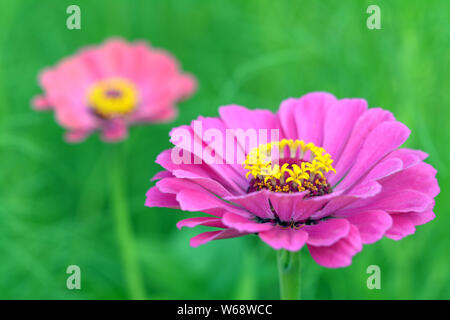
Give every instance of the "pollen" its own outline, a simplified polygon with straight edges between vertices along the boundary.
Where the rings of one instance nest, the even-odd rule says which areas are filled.
[[[138,95],[135,86],[128,80],[120,78],[111,78],[109,79],[102,80],[91,86],[87,98],[89,107],[92,108],[95,113],[104,118],[110,118],[118,116],[124,116],[130,113],[136,108],[138,101]]]
[[[250,181],[248,192],[252,192],[266,189],[275,192],[281,192],[288,193],[309,191],[308,196],[319,196],[325,194],[331,193],[332,189],[326,178],[328,172],[336,172],[332,165],[333,161],[330,156],[323,148],[319,147],[312,143],[306,143],[301,140],[293,140],[283,139],[283,140],[260,145],[249,153],[243,165],[247,171],[246,176]]]

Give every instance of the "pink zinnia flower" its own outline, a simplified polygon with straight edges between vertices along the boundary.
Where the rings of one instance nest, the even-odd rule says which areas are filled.
[[[75,55],[63,59],[56,67],[45,69],[39,76],[40,84],[46,94],[33,98],[33,106],[37,109],[46,109],[53,108],[58,122],[67,129],[66,139],[71,142],[81,141],[92,132],[97,130],[101,131],[102,138],[106,141],[115,141],[124,139],[127,135],[127,127],[131,124],[146,122],[164,122],[172,119],[177,115],[176,102],[191,95],[195,91],[196,83],[192,76],[181,72],[175,58],[165,51],[152,48],[143,42],[128,43],[120,39],[112,39],[99,46],[87,47]]]
[[[197,123],[181,128],[190,134],[190,139],[181,143],[170,133],[178,148],[162,152],[156,160],[165,170],[154,177],[160,180],[147,193],[146,206],[167,207],[190,211],[202,211],[210,216],[190,218],[180,221],[178,227],[210,226],[219,230],[202,233],[191,239],[191,245],[195,247],[213,240],[255,234],[274,249],[297,251],[306,245],[313,259],[322,266],[333,268],[349,266],[354,255],[362,249],[362,245],[376,242],[384,236],[397,240],[415,232],[415,226],[426,223],[434,218],[434,199],[439,192],[435,169],[423,161],[427,156],[424,152],[400,147],[408,138],[410,130],[389,112],[379,108],[368,109],[364,99],[337,99],[329,93],[312,93],[299,98],[285,100],[276,114],[266,110],[251,110],[235,105],[219,108],[220,118],[198,118]],[[246,154],[244,166],[223,161],[208,164],[200,161],[206,152],[213,154],[216,160],[224,160],[229,149],[204,142],[199,131],[198,124],[204,129],[214,128],[226,136],[226,129],[280,129],[279,140],[267,137],[267,141],[260,140],[256,149],[250,149],[243,139],[236,138],[238,146]],[[173,162],[173,153],[181,148],[193,153],[192,164]],[[276,152],[277,157],[267,157]]]

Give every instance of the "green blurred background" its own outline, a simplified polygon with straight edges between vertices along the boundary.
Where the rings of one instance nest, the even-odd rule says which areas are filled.
[[[176,230],[176,221],[193,215],[169,209],[144,207],[145,193],[152,184],[149,180],[161,168],[153,162],[159,152],[169,147],[168,132],[172,126],[188,123],[199,115],[216,116],[219,105],[235,103],[250,107],[276,110],[283,99],[318,90],[328,91],[339,97],[365,97],[371,107],[380,106],[390,110],[413,130],[407,147],[422,149],[430,154],[429,162],[437,168],[441,192],[436,201],[436,220],[419,227],[417,233],[398,242],[386,239],[364,248],[346,269],[326,269],[314,263],[304,248],[302,254],[302,297],[308,299],[450,299],[449,263],[450,259],[450,215],[449,128],[450,79],[449,74],[450,4],[449,0],[411,1],[283,1],[279,0],[211,1],[190,0],[116,1],[61,1],[1,0],[0,8],[0,299],[129,299],[111,211],[109,145],[102,144],[96,134],[80,145],[68,145],[63,140],[63,130],[54,122],[53,113],[35,113],[30,108],[30,98],[41,91],[35,79],[39,71],[88,44],[97,44],[111,36],[121,36],[129,40],[143,39],[173,52],[185,69],[198,77],[199,89],[194,97],[180,104],[180,116],[173,124],[135,127],[124,144],[127,194],[148,299],[279,299],[275,252],[254,236],[213,242],[198,248],[189,247],[189,239],[203,228]],[[82,274],[82,290],[66,289],[66,267],[71,264],[80,265]],[[66,7],[77,3],[81,9],[81,30],[66,30]],[[371,3],[381,7],[381,30],[368,30],[366,8]],[[366,268],[373,264],[381,266],[381,290],[368,290]]]

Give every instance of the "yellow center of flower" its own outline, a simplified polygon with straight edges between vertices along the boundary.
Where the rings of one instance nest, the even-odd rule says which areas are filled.
[[[336,172],[332,165],[333,161],[330,156],[323,148],[315,146],[313,143],[306,143],[301,140],[293,140],[283,139],[283,140],[260,145],[249,153],[244,163],[244,168],[248,171],[246,175],[248,179],[252,176],[248,192],[250,192],[266,189],[276,192],[300,192],[310,190],[310,196],[317,196],[332,192],[332,190],[326,179],[325,174],[330,171]]]
[[[136,88],[130,81],[120,78],[112,78],[103,80],[96,83],[91,87],[88,93],[88,105],[99,115],[106,118],[109,118],[117,116],[122,116],[128,114],[136,108],[138,101],[138,96]]]

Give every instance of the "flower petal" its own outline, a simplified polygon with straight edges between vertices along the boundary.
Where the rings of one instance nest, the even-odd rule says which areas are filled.
[[[322,146],[325,117],[330,108],[337,99],[331,94],[320,92],[313,92],[305,95],[298,99],[296,108],[294,109],[295,113],[292,115],[295,117],[297,130],[297,138],[308,143],[311,142],[320,146]]]
[[[283,101],[280,106],[278,114],[283,132],[283,136],[287,139],[297,139],[297,130],[295,116],[295,110],[297,105],[298,99],[294,98],[290,98]]]
[[[354,163],[365,141],[372,131],[381,123],[394,120],[393,116],[390,112],[377,108],[370,109],[361,116],[355,125],[355,126],[338,162],[335,163],[336,174],[330,175],[328,179],[331,185],[334,185],[344,177]]]
[[[390,229],[386,232],[386,236],[394,240],[399,240],[409,235],[414,234],[416,229],[414,225],[409,218],[403,215],[399,214],[400,215],[391,215],[392,219],[392,225]]]
[[[222,174],[216,173],[218,172],[205,163],[198,164],[192,163],[191,164],[180,162],[182,163],[174,163],[172,156],[173,149],[169,149],[164,151],[159,154],[155,162],[161,165],[165,169],[169,171],[183,170],[184,171],[191,172],[192,176],[201,177],[214,180],[215,181],[231,192],[236,193],[242,193],[243,191],[240,187],[235,188],[235,184],[233,182],[229,183],[229,180]]]
[[[205,244],[213,240],[225,239],[243,236],[249,234],[247,233],[241,233],[236,230],[232,229],[227,229],[223,230],[206,232],[200,234],[190,239],[190,245],[193,247],[197,247],[201,245]]]
[[[346,189],[352,186],[376,165],[380,159],[397,148],[404,143],[409,135],[410,131],[405,125],[399,122],[389,121],[391,122],[383,122],[372,131],[368,136],[356,160],[355,164],[351,169],[349,173],[336,188],[336,190]]]
[[[346,218],[350,223],[358,228],[363,245],[373,243],[381,239],[385,233],[392,225],[392,219],[390,215],[384,211],[380,210],[371,210],[367,211],[363,211],[357,214],[350,216]]]
[[[259,217],[264,219],[268,218],[272,219],[274,216],[269,204],[268,197],[266,190],[255,192],[239,196],[225,197],[225,200],[240,205],[246,209],[250,212]]]
[[[221,228],[226,228],[226,227],[222,222],[220,218],[214,217],[194,217],[196,218],[192,218],[184,219],[180,221],[176,225],[179,230],[183,227],[187,227],[192,228],[200,225],[205,226]]]
[[[183,154],[182,159],[175,164],[175,166],[185,165],[188,167],[196,167],[191,164],[198,165],[204,165],[203,159],[204,151],[207,147],[199,136],[195,132],[195,122],[191,126],[181,126],[173,129],[170,133],[171,138],[170,140],[176,147],[171,150],[169,161],[173,163],[174,156],[179,155],[181,152]],[[215,176],[217,176],[228,185],[231,189],[236,190],[237,193],[243,193],[248,184],[244,176],[225,163],[220,163],[212,162],[205,165],[215,172]],[[187,167],[185,170],[190,171]]]
[[[330,219],[319,222],[317,225],[308,225],[304,226],[301,230],[308,232],[308,237],[307,241],[308,245],[319,246],[329,246],[333,244],[342,238],[346,237],[350,230],[350,223],[345,219]]]
[[[176,194],[176,199],[180,205],[180,209],[187,211],[203,211],[215,208],[229,208],[230,211],[233,207],[200,186],[190,181],[176,178],[166,178],[157,182],[156,185],[161,192]]]
[[[399,149],[395,150],[386,157],[386,159],[395,158],[396,158],[400,159],[403,163],[403,169],[406,169],[415,165],[422,161],[428,157],[428,154],[419,150],[408,149],[406,148],[401,148],[403,149]]]
[[[340,217],[343,216],[342,211],[348,210],[347,207],[355,206],[354,203],[360,203],[364,199],[370,199],[381,192],[382,188],[380,184],[375,181],[365,183],[355,186],[349,193],[340,195],[341,191],[333,192],[339,195],[335,197],[328,202],[319,210],[310,216],[314,219],[320,219],[327,216],[331,215]]]
[[[344,238],[330,246],[316,246],[308,245],[308,248],[313,259],[320,265],[330,268],[336,268],[345,267],[350,265],[352,261],[352,257],[358,252],[362,250],[362,245],[361,240],[358,229],[354,226],[351,226],[349,234]]]
[[[430,211],[418,212],[411,212],[403,214],[401,215],[408,218],[415,226],[420,225],[422,225],[429,222],[435,218],[435,215],[433,211],[429,210]]]
[[[363,182],[378,180],[393,174],[402,170],[403,168],[403,161],[397,158],[389,158],[379,162],[367,175],[364,179]]]
[[[216,181],[207,177],[203,177],[195,173],[189,171],[181,170],[175,170],[171,172],[175,177],[183,179],[187,179],[198,184],[200,186],[220,197],[231,196],[231,194],[226,188]]]
[[[90,133],[90,131],[74,130],[76,131],[67,131],[64,136],[65,141],[69,143],[78,143],[84,141]]]
[[[240,215],[235,214],[231,213],[226,213],[222,218],[222,223],[228,227],[238,230],[240,232],[244,232],[255,233],[272,229],[274,227],[269,223],[257,223],[254,221],[252,221],[247,218]]]
[[[108,120],[102,130],[102,134],[101,136],[104,141],[110,142],[114,142],[122,140],[126,138],[128,134],[128,130],[127,125],[124,119],[120,118],[116,118],[114,119]]]
[[[346,144],[357,121],[360,117],[367,109],[367,102],[362,99],[343,99],[335,102],[326,114],[324,129],[324,135],[323,146],[327,152],[336,163],[337,163]]]
[[[280,140],[282,134],[277,116],[268,110],[251,110],[241,106],[233,105],[228,106],[219,107],[219,113],[227,128],[233,129],[233,131],[228,131],[233,133],[240,147],[244,150],[246,155],[252,149],[263,143],[267,143],[273,140]],[[254,138],[253,139],[248,137],[249,133],[254,133],[249,136]]]
[[[152,207],[166,207],[170,208],[179,209],[180,207],[179,203],[177,202],[176,197],[174,194],[166,193],[161,192],[156,186],[151,188],[147,191],[146,197],[145,206]]]
[[[52,106],[50,102],[45,96],[41,95],[33,97],[33,98],[31,103],[34,109],[37,110],[47,110],[52,109]]]
[[[409,189],[399,189],[391,192],[387,192],[383,191],[372,198],[359,200],[354,202],[345,209],[346,213],[353,212],[357,212],[362,209],[378,209],[386,211],[390,213],[397,213],[413,211],[414,212],[422,212],[434,204],[434,202],[432,198],[421,192]]]
[[[152,177],[151,181],[153,181],[160,180],[164,178],[173,177],[172,173],[168,171],[164,170],[157,173]]]
[[[291,251],[297,251],[301,249],[304,245],[308,237],[308,233],[302,230],[274,228],[273,229],[259,233],[259,237],[265,242],[276,250],[283,249]]]
[[[437,171],[432,166],[426,163],[420,163],[405,170],[403,170],[382,180],[381,182],[384,192],[394,192],[397,190],[406,188],[422,192],[432,198],[436,197],[439,194],[440,190],[436,177],[435,178]]]

